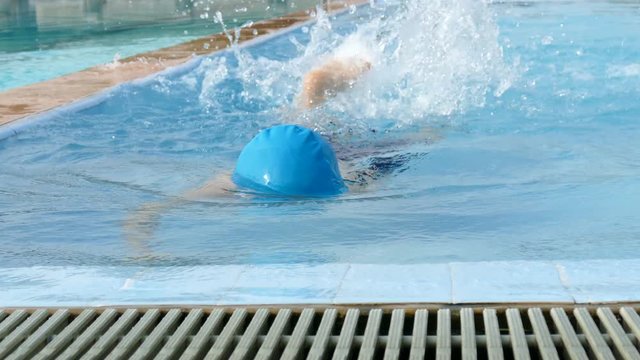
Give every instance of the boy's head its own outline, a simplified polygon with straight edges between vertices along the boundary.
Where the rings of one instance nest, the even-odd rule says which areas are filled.
[[[237,186],[263,192],[294,196],[329,196],[343,193],[347,189],[341,176],[335,154],[329,143],[316,133],[306,128],[295,125],[279,125],[260,131],[243,149],[238,159],[232,179]]]

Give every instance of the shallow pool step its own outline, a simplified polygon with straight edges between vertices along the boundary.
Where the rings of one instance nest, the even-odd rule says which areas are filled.
[[[448,307],[395,307],[373,308],[356,306],[332,308],[317,306],[306,308],[267,307],[261,308],[150,308],[130,309],[108,308],[66,309],[0,309],[0,359],[283,359],[546,359],[639,359],[640,319],[637,306],[609,307],[563,307],[470,308]]]

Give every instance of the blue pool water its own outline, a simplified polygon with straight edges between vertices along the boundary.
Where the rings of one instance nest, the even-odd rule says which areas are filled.
[[[0,263],[4,266],[56,265],[173,265],[293,263],[431,263],[457,261],[633,258],[640,249],[640,148],[640,102],[640,6],[615,2],[499,2],[486,5],[476,1],[453,0],[428,2],[408,1],[405,9],[393,3],[362,8],[312,24],[255,45],[203,59],[194,68],[116,89],[101,103],[83,110],[60,113],[0,142]],[[386,170],[361,191],[325,199],[283,199],[237,195],[192,202],[177,202],[172,199],[231,169],[242,147],[258,130],[284,121],[309,123],[332,137],[338,153],[360,171],[376,164]],[[374,69],[349,91],[313,113],[292,111],[302,74],[344,41],[354,42],[350,49],[366,49],[374,61]]]
[[[0,91],[41,81],[97,65],[110,63],[129,56],[169,46],[222,31],[222,26],[215,14],[219,11],[226,27],[240,26],[249,22],[310,8],[318,2],[311,0],[301,0],[294,3],[288,0],[194,1],[150,0],[54,0],[44,1],[12,0],[0,2]]]

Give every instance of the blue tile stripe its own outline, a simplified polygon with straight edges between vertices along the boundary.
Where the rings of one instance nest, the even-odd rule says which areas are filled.
[[[640,259],[625,260],[533,261],[489,262],[399,265],[379,264],[269,265],[230,265],[187,267],[56,267],[0,268],[0,306],[86,306],[142,304],[204,304],[227,305],[258,304],[294,304],[411,303],[496,303],[500,302],[523,303],[598,303],[640,301]]]

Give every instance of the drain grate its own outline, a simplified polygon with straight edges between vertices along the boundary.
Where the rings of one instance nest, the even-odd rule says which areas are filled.
[[[327,308],[192,308],[156,309],[0,309],[0,359],[275,359],[541,359],[639,359],[640,319],[636,307],[564,307],[551,308],[443,308],[437,309],[395,308],[373,309],[353,307]]]

